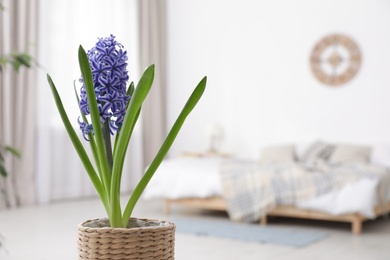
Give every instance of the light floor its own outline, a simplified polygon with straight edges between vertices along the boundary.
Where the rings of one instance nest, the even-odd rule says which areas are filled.
[[[367,259],[390,260],[390,218],[383,218],[366,222],[363,227],[363,234],[358,236],[350,234],[350,224],[340,223],[331,223],[319,221],[308,221],[278,218],[270,221],[270,225],[281,226],[299,226],[306,229],[326,231],[329,235],[326,239],[300,249],[284,246],[246,242],[210,237],[200,237],[186,234],[176,233],[176,260],[242,260],[279,259],[283,260],[328,259],[334,260],[341,259]],[[4,239],[8,254],[8,258],[0,253],[0,260],[70,260],[77,259],[76,241],[77,231],[77,224],[87,219],[99,217],[104,217],[103,208],[98,200],[85,200],[76,202],[64,202],[48,206],[32,207],[13,210],[0,211],[0,234]],[[140,201],[133,216],[168,220],[185,216],[205,218],[227,218],[225,213],[210,212],[174,206],[170,216],[164,216],[162,212],[162,201],[155,200],[151,201]]]

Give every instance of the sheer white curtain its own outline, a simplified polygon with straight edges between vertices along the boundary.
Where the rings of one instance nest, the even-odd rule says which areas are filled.
[[[41,10],[39,52],[38,59],[44,70],[50,74],[58,89],[62,98],[69,117],[74,123],[74,127],[78,129],[77,118],[79,114],[77,103],[73,91],[73,81],[79,79],[80,75],[78,64],[77,51],[80,43],[86,50],[91,48],[96,42],[98,37],[105,37],[111,34],[115,35],[128,51],[130,80],[137,82],[139,78],[138,55],[137,0],[41,0]],[[38,201],[42,203],[63,199],[77,198],[96,194],[85,172],[61,122],[53,101],[49,87],[46,80],[46,76],[43,72],[39,79],[37,142],[38,140],[36,177]],[[140,123],[135,129],[129,148],[127,161],[124,169],[122,191],[130,191],[143,173],[142,142],[142,133]]]
[[[12,146],[21,152],[23,158],[19,159],[11,156],[6,156],[6,167],[10,175],[6,178],[0,178],[0,189],[5,189],[6,193],[6,204],[10,207],[33,204],[35,201],[34,178],[34,133],[35,111],[36,82],[35,77],[36,73],[35,69],[29,69],[21,68],[17,74],[10,65],[0,72],[0,143]],[[34,58],[36,53],[38,12],[37,12],[38,0],[4,0],[0,2],[5,10],[0,10],[0,56],[10,54],[14,52],[23,52],[31,54]],[[0,194],[0,202],[3,198],[3,194]]]
[[[141,67],[145,67],[151,64],[155,64],[155,75],[153,87],[143,105],[142,114],[142,123],[144,136],[143,141],[145,165],[150,163],[161,146],[167,134],[166,125],[166,55],[165,57],[166,49],[166,0],[139,0],[139,21],[140,61]]]

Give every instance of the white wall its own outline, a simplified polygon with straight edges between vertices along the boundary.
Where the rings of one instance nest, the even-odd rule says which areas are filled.
[[[224,150],[231,151],[241,157],[256,157],[262,145],[271,143],[309,141],[319,138],[327,140],[361,143],[390,142],[390,2],[385,0],[321,0],[313,1],[309,0],[293,1],[285,0],[267,1],[245,0],[168,0],[168,51],[168,119],[171,126],[192,89],[204,75],[208,75],[208,87],[204,97],[187,122],[171,150],[171,154],[176,154],[184,150],[200,151],[207,148],[208,143],[204,130],[210,122],[219,123],[225,130]],[[309,55],[315,43],[329,33],[344,33],[354,38],[361,50],[363,59],[360,71],[353,80],[337,88],[327,87],[315,79],[309,68]]]

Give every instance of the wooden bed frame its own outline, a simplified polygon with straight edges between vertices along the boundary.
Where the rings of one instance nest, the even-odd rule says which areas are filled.
[[[275,209],[270,212],[265,216],[261,218],[260,222],[263,226],[267,224],[267,216],[274,216],[299,218],[308,219],[325,220],[329,221],[346,222],[350,222],[352,225],[352,234],[360,234],[362,231],[362,225],[364,221],[369,220],[357,213],[353,214],[337,215],[332,215],[316,211],[310,210],[299,209],[295,207],[291,206],[283,206]],[[185,199],[166,199],[164,202],[164,213],[169,215],[170,211],[171,205],[174,204],[189,206],[205,209],[222,211],[226,211],[227,208],[224,199],[221,197],[210,197],[212,198],[197,199],[199,198]],[[390,202],[388,202],[386,211],[380,207],[376,207],[375,212],[377,216],[390,212]]]

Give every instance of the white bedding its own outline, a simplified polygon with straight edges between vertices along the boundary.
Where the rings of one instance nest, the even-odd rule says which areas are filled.
[[[325,212],[334,215],[338,215],[358,212],[362,215],[368,218],[375,218],[374,206],[380,204],[377,200],[377,192],[378,180],[370,179],[363,179],[353,183],[347,184],[344,188],[304,202],[300,202],[296,207],[303,209],[315,210]]]
[[[147,199],[156,198],[167,198],[171,199],[188,198],[204,198],[212,196],[222,196],[222,188],[219,173],[219,166],[223,159],[214,157],[206,158],[202,158],[182,157],[184,158],[167,159],[163,161],[146,188],[143,194],[143,198]]]
[[[219,171],[220,163],[225,159],[219,158],[188,158],[187,157],[164,160],[145,190],[143,195],[143,199],[162,198],[176,199],[183,198],[204,198],[212,196],[223,196],[222,188]],[[378,181],[371,179],[364,179],[347,185],[341,189],[307,201],[297,204],[297,208],[316,210],[335,215],[357,212],[368,218],[373,218],[375,215],[373,210],[375,205],[378,205],[377,194]],[[388,193],[388,200],[390,200],[390,187],[387,187]]]

